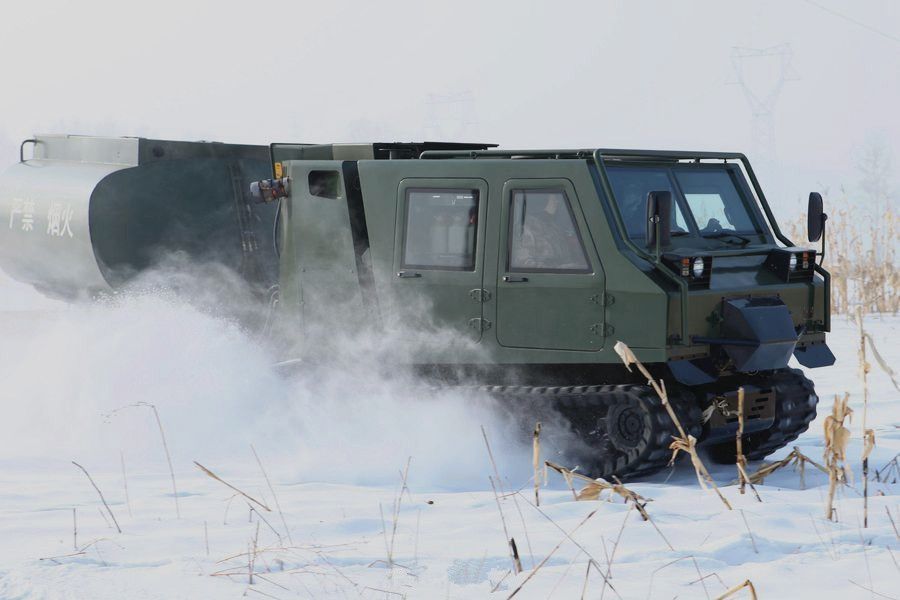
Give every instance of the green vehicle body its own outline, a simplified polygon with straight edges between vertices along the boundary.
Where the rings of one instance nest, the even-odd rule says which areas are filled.
[[[710,356],[711,344],[695,341],[720,338],[724,298],[778,297],[787,307],[798,335],[797,349],[822,344],[829,325],[828,273],[818,265],[807,281],[788,281],[765,265],[766,256],[780,245],[795,247],[779,229],[747,159],[735,153],[605,150],[496,151],[482,148],[418,151],[415,158],[374,158],[374,145],[272,146],[272,157],[289,184],[289,195],[281,200],[279,284],[282,328],[304,330],[311,324],[327,338],[329,321],[361,328],[390,320],[415,329],[448,331],[474,343],[421,349],[414,360],[426,365],[568,365],[590,378],[591,366],[621,365],[612,346],[623,339],[644,363],[661,364]],[[692,256],[712,257],[712,280],[705,289],[695,289],[663,261],[657,261],[653,248],[641,247],[627,235],[607,172],[608,165],[635,167],[655,165],[690,171],[713,169],[731,174],[747,205],[755,208],[765,226],[758,242],[738,247],[722,242],[711,248],[687,248]],[[511,195],[518,190],[555,190],[565,192],[590,268],[583,272],[553,272],[510,268]],[[479,198],[474,262],[467,270],[403,264],[403,256],[411,190],[476,190]],[[327,194],[314,182],[328,179]],[[312,344],[318,354],[328,341]]]

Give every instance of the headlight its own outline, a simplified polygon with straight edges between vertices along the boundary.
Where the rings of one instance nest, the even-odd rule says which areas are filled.
[[[704,288],[709,286],[712,268],[712,256],[686,256],[671,254],[664,254],[662,257],[663,262],[676,274],[687,280],[688,284],[691,288]]]
[[[704,268],[705,268],[703,259],[698,257],[694,259],[692,266],[692,273],[694,278],[698,279],[702,277],[704,273]],[[796,258],[795,261],[796,264]]]
[[[797,248],[780,248],[771,250],[765,262],[766,267],[784,282],[799,281],[812,281],[815,267],[816,250]]]

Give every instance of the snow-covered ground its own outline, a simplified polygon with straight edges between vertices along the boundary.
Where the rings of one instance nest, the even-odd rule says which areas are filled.
[[[268,368],[269,357],[237,328],[163,299],[145,298],[110,307],[45,307],[25,312],[19,295],[15,304],[0,314],[0,391],[4,414],[0,428],[0,598],[507,598],[524,582],[517,598],[601,598],[715,598],[731,586],[751,579],[760,599],[900,597],[900,541],[887,514],[900,526],[900,476],[869,484],[869,528],[863,529],[860,467],[862,395],[857,369],[855,327],[837,318],[829,342],[839,361],[835,367],[811,372],[821,397],[819,417],[799,441],[800,451],[821,462],[823,446],[822,423],[836,393],[850,392],[854,416],[849,457],[855,481],[837,494],[837,523],[823,519],[828,480],[814,469],[807,469],[805,490],[797,473],[785,468],[758,487],[763,502],[737,492],[732,466],[710,468],[735,510],[727,510],[713,492],[701,490],[688,463],[628,487],[654,500],[646,507],[659,531],[622,502],[575,502],[561,478],[552,473],[538,509],[532,505],[530,448],[516,441],[481,401],[457,398],[409,399],[387,385],[373,388],[371,395],[348,397],[337,382],[287,383]],[[869,422],[878,437],[871,468],[881,468],[900,452],[900,394],[871,360]],[[482,424],[491,439],[506,495],[500,502],[509,535],[515,538],[525,571],[512,576],[501,516],[487,477],[493,473],[481,435]],[[865,323],[889,365],[900,366],[900,318],[871,316]],[[157,406],[172,457],[177,489],[177,506],[153,410],[138,401]],[[120,534],[89,481],[71,460],[88,469],[122,530]],[[196,460],[253,500],[202,473]],[[274,495],[250,449],[252,442],[271,481]],[[399,492],[407,457],[411,457],[407,491]],[[255,555],[253,583],[249,583],[249,555]],[[610,569],[609,587],[600,575]]]

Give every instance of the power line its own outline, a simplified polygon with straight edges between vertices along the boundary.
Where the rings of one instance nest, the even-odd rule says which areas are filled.
[[[875,28],[851,17],[828,8],[812,0],[803,0],[803,1],[832,15],[847,21],[865,29],[895,42],[900,43],[900,37],[895,36]]]

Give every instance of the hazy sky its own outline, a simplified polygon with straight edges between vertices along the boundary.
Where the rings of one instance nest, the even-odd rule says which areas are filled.
[[[0,157],[4,165],[16,159],[18,141],[36,132],[61,132],[246,142],[447,139],[497,142],[506,147],[608,146],[740,150],[761,162],[750,109],[732,63],[733,47],[765,48],[790,43],[789,78],[773,106],[777,161],[764,168],[764,184],[786,203],[796,204],[800,191],[855,182],[854,155],[867,139],[878,138],[900,153],[900,2],[885,0],[842,2],[835,0],[628,2],[597,0],[586,2],[253,2],[110,2],[5,2],[0,10],[0,70],[4,84],[0,102]],[[746,59],[743,65],[748,84],[762,98],[774,88],[783,70],[779,57]]]

